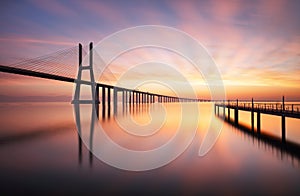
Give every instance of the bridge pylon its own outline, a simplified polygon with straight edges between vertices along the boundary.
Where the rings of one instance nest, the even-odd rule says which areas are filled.
[[[93,69],[93,44],[92,41],[89,45],[89,65],[83,66],[82,61],[82,46],[83,45],[79,44],[79,65],[77,77],[75,80],[76,87],[75,90],[74,96],[72,102],[72,104],[99,104],[99,95],[98,90],[96,93],[97,87],[97,85],[95,81]],[[91,90],[91,99],[86,100],[80,99],[81,87],[81,85],[86,85],[90,86]],[[90,76],[90,81],[88,81],[82,80],[82,75],[83,71],[88,71]]]

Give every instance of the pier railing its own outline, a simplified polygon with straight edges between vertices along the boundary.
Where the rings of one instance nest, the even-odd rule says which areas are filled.
[[[237,104],[236,101],[232,102],[233,101],[228,101],[224,102],[219,102],[216,104],[232,108],[236,108],[238,106],[239,109],[250,110],[258,110],[263,111],[278,112],[282,113],[282,112],[286,113],[295,114],[300,114],[300,104],[291,104],[273,103],[253,103],[253,107],[251,102],[241,102]]]
[[[272,115],[281,116],[282,139],[282,141],[285,141],[286,133],[286,125],[285,118],[287,117],[300,119],[300,104],[290,103],[286,104],[283,97],[281,103],[275,102],[264,103],[262,102],[254,102],[253,99],[250,101],[239,102],[239,100],[233,101],[220,101],[215,103],[214,107],[215,113],[219,116],[221,107],[223,110],[223,117],[230,120],[230,109],[234,110],[234,120],[235,124],[238,124],[239,118],[239,111],[247,111],[251,113],[251,130],[254,131],[254,112],[257,116],[257,122],[256,129],[258,133],[260,133],[261,125],[261,114],[267,114]],[[227,108],[227,118],[225,111]]]

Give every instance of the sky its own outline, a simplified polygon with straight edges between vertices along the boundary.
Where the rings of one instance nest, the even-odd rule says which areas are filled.
[[[225,86],[227,99],[269,99],[280,100],[284,94],[288,100],[300,100],[300,1],[294,0],[250,1],[238,1],[234,0],[224,1],[182,1],[178,0],[168,1],[159,0],[147,1],[140,0],[116,1],[84,1],[78,0],[62,1],[56,0],[48,1],[32,0],[16,1],[2,0],[0,8],[1,25],[0,34],[0,65],[9,65],[25,58],[32,58],[54,52],[58,50],[75,46],[80,42],[86,45],[91,41],[97,43],[111,34],[124,29],[142,25],[162,25],[178,29],[190,35],[205,47],[214,60],[221,74]],[[0,73],[0,101],[41,99],[45,100],[69,100],[73,91],[73,85],[41,79],[20,76],[16,76]],[[136,61],[135,56],[145,60],[162,59],[182,73],[196,90],[199,97],[209,98],[209,94],[200,75],[180,57],[160,49],[147,48],[131,52],[122,56],[114,61],[109,68],[117,80]],[[133,74],[131,80],[139,80]],[[146,69],[141,75],[149,73]],[[176,81],[176,77],[168,79]],[[147,90],[145,86],[140,90]],[[167,95],[170,91],[164,91]],[[149,89],[154,91],[159,89]]]

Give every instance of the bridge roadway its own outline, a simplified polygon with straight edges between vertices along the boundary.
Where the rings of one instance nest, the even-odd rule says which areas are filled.
[[[1,65],[0,66],[0,71],[2,72],[21,75],[41,78],[54,80],[72,83],[76,82],[74,78],[73,78],[61,76],[45,73],[29,70],[18,68]],[[119,87],[114,86],[100,83],[97,83],[97,89],[99,89],[99,87],[111,89],[114,89],[118,91],[130,92],[143,95],[151,96],[154,102],[154,96],[157,96],[159,102],[166,102],[185,101],[189,102],[204,101],[199,99],[184,98],[180,98],[172,96],[168,96],[159,94],[152,93],[136,90]],[[81,81],[86,84],[90,84],[90,82],[88,81]],[[98,100],[99,100],[99,95],[100,94],[96,95]],[[151,102],[150,99],[146,98],[148,101],[146,102]],[[143,98],[140,102],[144,102]]]

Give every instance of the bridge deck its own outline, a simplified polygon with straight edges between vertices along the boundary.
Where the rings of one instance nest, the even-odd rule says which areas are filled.
[[[61,81],[66,82],[74,83],[76,80],[73,78],[55,75],[53,74],[39,72],[30,70],[12,67],[1,65],[0,66],[0,72],[15,74],[26,76],[30,76],[35,77],[48,79]],[[121,87],[114,86],[101,83],[96,83],[97,87],[102,87],[106,88],[115,89],[119,91],[127,91],[136,93],[140,93],[150,95],[161,97],[171,98],[175,98],[187,100],[192,101],[200,101],[200,99],[182,98],[172,96],[168,96],[154,93],[145,92],[137,90],[129,89]],[[88,81],[80,81],[83,83],[90,84],[90,82]]]

